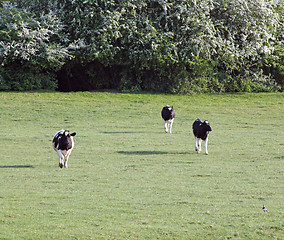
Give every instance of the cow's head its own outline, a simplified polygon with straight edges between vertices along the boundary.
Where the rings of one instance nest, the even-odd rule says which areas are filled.
[[[76,134],[76,132],[71,133],[67,130],[65,130],[63,134],[64,137],[66,138],[70,138],[72,136],[73,138]]]
[[[206,131],[212,131],[212,129],[209,122],[206,120],[201,124],[204,126],[204,127]]]
[[[174,109],[173,105],[171,108],[168,104],[166,107],[171,113]]]

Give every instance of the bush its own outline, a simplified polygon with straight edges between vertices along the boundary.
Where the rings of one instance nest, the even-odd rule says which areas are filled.
[[[29,90],[39,90],[43,89],[48,90],[55,90],[57,87],[57,81],[55,72],[39,71],[41,69],[31,68],[29,62],[22,64],[18,64],[14,63],[2,69],[1,73],[2,72],[0,80],[0,90],[24,91]]]
[[[3,2],[0,14],[0,62],[2,75],[2,79],[0,87],[1,90],[23,90],[46,89],[54,89],[56,86],[55,71],[59,69],[63,65],[65,60],[70,56],[67,48],[60,45],[60,40],[63,36],[59,36],[63,26],[52,12],[37,17],[32,13],[24,9],[17,8],[16,5],[8,2]]]
[[[0,23],[0,67],[2,72],[1,89],[37,89],[50,84],[50,89],[54,88],[56,73],[59,90],[66,91],[111,88],[134,92],[149,91],[185,94],[196,92],[214,92],[273,91],[279,89],[276,85],[283,86],[284,71],[283,62],[283,28],[284,24],[283,13],[284,6],[283,1],[261,1],[245,0],[227,1],[191,0],[187,1],[157,0],[131,0],[123,1],[107,0],[103,1],[89,0],[84,1],[78,0],[13,0],[1,2]],[[13,69],[18,69],[16,73]]]

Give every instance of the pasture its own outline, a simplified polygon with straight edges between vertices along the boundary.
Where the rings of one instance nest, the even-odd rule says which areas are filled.
[[[182,96],[176,95],[98,93],[81,92],[77,93],[36,92],[30,93],[12,93],[0,92],[0,101],[0,239],[261,239],[284,239],[284,93],[205,95]],[[69,160],[69,169],[58,168],[59,159],[51,144],[54,134],[63,128],[75,132],[75,146]],[[202,142],[202,153],[195,154],[195,143],[191,128],[193,121],[197,118],[209,120],[213,130],[209,135],[208,149],[209,155],[204,155],[204,146]],[[174,105],[176,115],[171,135],[164,132],[160,109],[167,104]],[[268,214],[261,211],[264,203],[268,209]]]

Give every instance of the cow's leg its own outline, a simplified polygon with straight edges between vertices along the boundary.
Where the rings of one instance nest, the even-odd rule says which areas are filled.
[[[202,139],[200,137],[199,142],[199,153],[202,151],[201,147]]]
[[[201,145],[202,139],[200,138],[198,138],[197,142],[198,140],[198,145],[197,143],[198,147],[198,151],[196,152],[200,153],[201,151]]]
[[[68,168],[68,160],[72,150],[71,149],[67,151],[65,158],[64,164],[64,168]]]
[[[168,125],[167,121],[164,120],[164,127],[166,134],[168,131]]]
[[[57,152],[59,156],[59,167],[62,168],[63,167],[63,163],[64,157],[61,151],[59,150],[57,150]]]
[[[171,135],[172,131],[171,131],[174,119],[173,119],[171,121],[170,119],[169,127],[169,131]]]
[[[199,140],[196,136],[195,138],[195,149],[198,154],[199,152]]]
[[[208,155],[207,145],[208,141],[208,136],[205,140],[204,146],[205,148],[205,154]]]
[[[60,158],[59,161],[59,167],[62,168],[63,168],[63,161],[64,163],[63,158]]]

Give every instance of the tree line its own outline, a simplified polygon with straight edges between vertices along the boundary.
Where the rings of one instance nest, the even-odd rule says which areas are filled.
[[[186,94],[196,92],[243,92],[284,91],[284,4],[282,0],[120,0],[16,0],[4,1],[0,0],[0,90],[13,90],[17,91],[47,89],[65,91],[81,91],[108,88],[134,92],[145,91]]]

